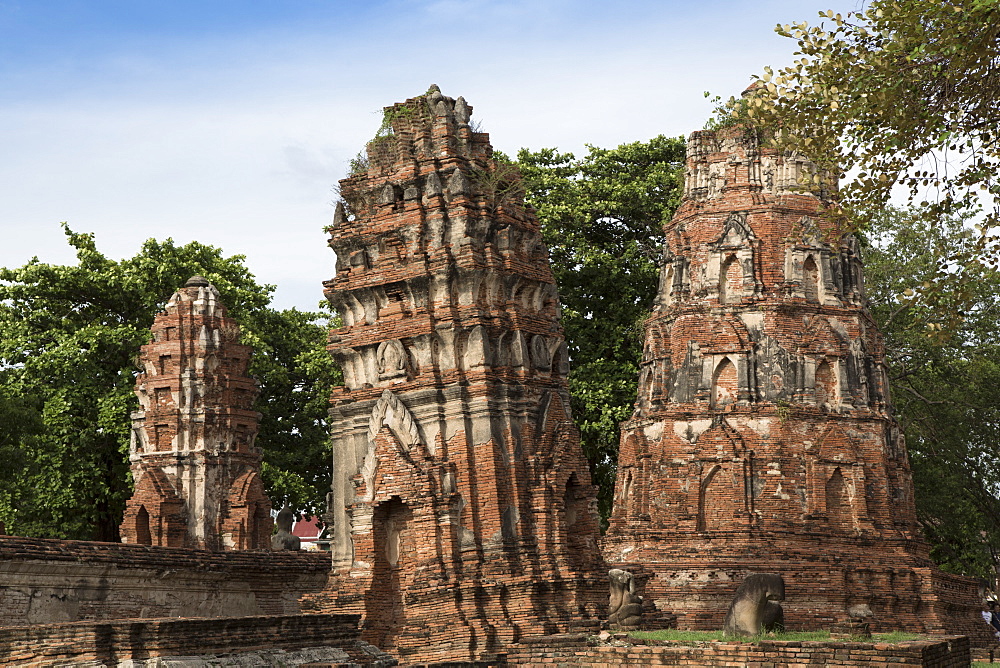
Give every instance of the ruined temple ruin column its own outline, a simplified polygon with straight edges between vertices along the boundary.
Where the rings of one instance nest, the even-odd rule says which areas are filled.
[[[434,86],[427,94],[385,109],[391,133],[367,144],[368,163],[340,184],[343,201],[337,205],[329,242],[337,256],[337,273],[325,292],[344,323],[330,334],[330,349],[344,370],[344,384],[332,396],[334,477],[330,502],[335,576],[330,590],[337,609],[363,612],[367,640],[410,661],[478,659],[519,636],[564,630],[572,623],[594,624],[607,586],[598,571],[596,495],[569,410],[567,350],[558,318],[558,298],[537,219],[523,204],[517,171],[494,160],[487,135],[470,128],[471,107],[462,99],[447,98]]]
[[[195,275],[171,297],[152,325],[153,342],[142,346],[139,359],[142,369],[135,386],[141,407],[134,414],[130,459],[135,488],[127,505],[121,530],[123,542],[214,550],[268,549],[272,524],[270,502],[264,494],[260,476],[262,452],[255,442],[260,415],[251,408],[258,391],[256,381],[246,375],[252,349],[238,343],[239,328],[219,300],[219,291],[204,278]]]
[[[687,146],[686,185],[682,204],[667,226],[659,295],[645,327],[645,345],[635,412],[623,426],[613,512],[604,545],[606,560],[651,572],[645,593],[659,608],[677,614],[681,628],[720,628],[732,593],[747,572],[781,573],[786,583],[785,620],[790,629],[828,628],[856,604],[869,606],[883,627],[977,633],[978,600],[970,581],[934,570],[916,521],[913,488],[903,436],[891,413],[882,339],[865,305],[862,265],[856,238],[835,229],[823,213],[832,183],[816,194],[801,187],[803,176],[816,171],[811,162],[767,147],[756,128],[740,127],[692,133]]]

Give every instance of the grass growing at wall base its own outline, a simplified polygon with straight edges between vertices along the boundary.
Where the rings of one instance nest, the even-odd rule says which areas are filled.
[[[723,631],[699,631],[660,630],[656,631],[637,631],[629,633],[631,637],[639,639],[685,644],[739,639],[724,637]],[[761,641],[799,641],[844,642],[862,640],[853,638],[831,639],[829,631],[801,631],[799,632],[786,632],[767,634],[746,638],[746,642],[757,643]],[[863,639],[866,642],[896,643],[921,639],[920,634],[903,632],[873,633],[871,639]]]

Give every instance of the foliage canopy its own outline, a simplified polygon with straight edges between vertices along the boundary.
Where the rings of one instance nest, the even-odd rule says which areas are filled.
[[[932,545],[934,559],[949,571],[993,579],[1000,562],[1000,452],[995,445],[1000,441],[1000,273],[981,264],[969,279],[965,294],[943,293],[935,307],[900,296],[908,289],[929,279],[936,270],[937,257],[966,252],[977,240],[958,218],[947,218],[931,225],[909,211],[889,209],[870,222],[865,234],[868,244],[865,254],[867,291],[872,312],[884,334],[895,412],[905,432],[914,477],[918,517]],[[940,336],[926,337],[925,324],[947,318],[946,311],[962,308],[965,315],[957,326],[942,330]]]
[[[527,202],[537,210],[563,307],[562,321],[570,351],[571,367],[569,382],[573,412],[599,493],[601,517],[609,516],[613,491],[620,423],[630,415],[635,401],[643,337],[642,322],[647,317],[656,294],[660,255],[664,240],[662,229],[680,202],[685,145],[682,139],[659,136],[649,141],[624,144],[614,149],[589,148],[583,159],[551,149],[519,151],[517,163],[522,173]]]
[[[830,215],[841,216],[844,230],[878,215],[894,193],[905,192],[912,208],[926,223],[957,215],[980,214],[980,235],[956,256],[942,256],[924,284],[912,287],[914,295],[938,307],[954,299],[955,288],[978,272],[978,263],[997,260],[1000,238],[995,233],[1000,216],[1000,0],[872,0],[861,10],[844,15],[821,11],[819,26],[803,22],[777,26],[778,34],[798,41],[797,60],[776,72],[767,67],[747,99],[728,103],[734,116],[775,130],[780,146],[807,155],[826,173],[848,175]]]

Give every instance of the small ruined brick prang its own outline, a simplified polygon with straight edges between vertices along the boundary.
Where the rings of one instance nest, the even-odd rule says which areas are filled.
[[[866,306],[861,258],[856,237],[837,229],[823,210],[836,184],[827,179],[817,193],[801,187],[817,175],[815,166],[802,157],[783,153],[764,142],[759,128],[740,126],[693,133],[688,140],[684,200],[666,227],[660,287],[647,323],[635,413],[622,426],[614,506],[603,548],[609,564],[640,565],[656,573],[642,593],[659,607],[677,614],[680,628],[719,629],[735,584],[750,572],[777,571],[790,585],[784,609],[789,628],[827,628],[852,605],[869,604],[881,623],[893,628],[983,634],[974,617],[978,603],[974,584],[934,570],[917,525],[912,481],[903,436],[891,410],[883,340]]]
[[[266,549],[270,546],[271,505],[263,490],[260,474],[262,454],[255,443],[260,415],[251,408],[258,391],[256,381],[246,375],[252,349],[238,342],[239,328],[219,299],[219,291],[204,278],[196,275],[172,296],[152,326],[153,341],[141,348],[136,389],[141,408],[132,415],[133,427],[130,458],[135,486],[120,529],[125,543],[218,550]]]
[[[364,612],[367,640],[411,662],[479,660],[518,636],[554,632],[576,623],[598,625],[607,590],[600,575],[595,491],[569,411],[567,346],[560,326],[558,298],[537,218],[523,204],[519,172],[494,159],[488,136],[469,127],[471,106],[432,87],[427,94],[385,109],[392,133],[369,143],[367,169],[343,181],[328,242],[337,255],[337,276],[324,285],[344,325],[330,334],[330,350],[344,370],[344,386],[332,393],[333,487],[329,503],[334,570],[329,606]]]

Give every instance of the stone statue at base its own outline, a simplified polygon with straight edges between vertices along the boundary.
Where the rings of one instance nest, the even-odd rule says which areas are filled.
[[[754,573],[747,576],[737,589],[733,600],[729,607],[724,622],[723,631],[726,636],[753,636],[765,631],[782,630],[784,624],[782,607],[773,601],[784,601],[784,583],[781,575],[770,573]]]
[[[611,629],[624,631],[641,629],[642,621],[642,597],[637,594],[635,580],[631,572],[619,569],[611,569],[609,573],[610,589],[609,614],[608,621]]]
[[[292,510],[289,506],[285,505],[277,515],[276,522],[277,532],[272,536],[271,543],[271,548],[273,551],[292,550],[299,550],[301,547],[301,541],[299,537],[292,534],[292,528],[294,520],[294,514]]]

